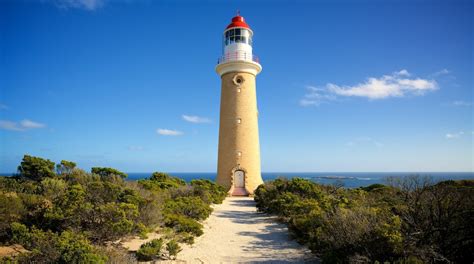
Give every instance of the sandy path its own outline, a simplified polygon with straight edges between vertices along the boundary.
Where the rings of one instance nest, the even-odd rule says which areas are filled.
[[[262,213],[257,212],[253,198],[243,197],[232,197],[225,200],[223,204],[214,206],[214,211],[211,215],[204,223],[204,234],[195,240],[195,244],[191,246],[183,245],[183,250],[178,256],[178,260],[183,260],[187,263],[240,263],[244,262],[259,263],[319,263],[311,254],[309,250],[300,245],[296,242],[289,239],[288,231],[285,225],[276,222],[274,218]]]

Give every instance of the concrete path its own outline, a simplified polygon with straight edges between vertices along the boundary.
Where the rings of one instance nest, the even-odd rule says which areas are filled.
[[[262,213],[257,212],[253,198],[243,197],[229,197],[220,205],[215,205],[214,210],[210,217],[204,222],[204,233],[201,237],[197,237],[193,246],[183,245],[183,251],[179,253],[177,262],[194,263],[319,263],[319,261],[311,254],[309,250],[289,238],[288,231],[285,225],[277,222],[275,218]]]

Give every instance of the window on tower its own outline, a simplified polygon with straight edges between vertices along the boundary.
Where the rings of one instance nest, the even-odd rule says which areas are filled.
[[[252,39],[250,31],[246,29],[241,28],[237,28],[235,29],[231,29],[225,32],[224,41],[224,45],[227,45],[235,43],[243,43],[247,44],[252,45]]]

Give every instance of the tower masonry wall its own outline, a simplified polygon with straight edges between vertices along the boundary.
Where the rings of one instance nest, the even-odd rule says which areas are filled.
[[[233,171],[242,169],[245,173],[245,189],[249,194],[253,194],[255,190],[263,181],[261,176],[260,159],[259,133],[258,126],[258,114],[256,92],[256,76],[250,73],[242,72],[229,72],[222,75],[220,117],[218,156],[218,168],[217,183],[226,187],[231,193],[233,188]]]

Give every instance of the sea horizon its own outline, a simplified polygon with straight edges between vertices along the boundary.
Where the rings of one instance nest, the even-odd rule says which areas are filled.
[[[343,185],[344,187],[353,188],[368,186],[372,184],[385,184],[388,177],[402,177],[412,175],[431,176],[434,182],[436,182],[447,180],[465,180],[474,179],[474,172],[261,172],[264,182],[276,179],[280,177],[289,178],[293,178],[297,177],[310,180],[317,183],[329,185],[336,184]],[[173,176],[178,177],[188,182],[194,179],[205,179],[214,180],[218,172],[166,172]],[[137,180],[149,177],[153,173],[127,173],[128,177],[127,180]]]
[[[320,184],[330,185],[337,184],[349,188],[355,188],[367,186],[374,184],[387,184],[386,179],[389,177],[402,177],[412,175],[428,176],[433,178],[433,182],[438,182],[448,180],[474,180],[474,172],[430,172],[424,171],[422,172],[262,172],[262,179],[266,182],[282,177],[291,179],[297,177],[310,180]],[[180,178],[188,182],[195,179],[202,179],[215,180],[217,172],[164,172],[172,176]],[[131,181],[149,178],[153,172],[125,172],[128,176],[126,180]],[[1,176],[12,176],[17,173],[0,173]]]

